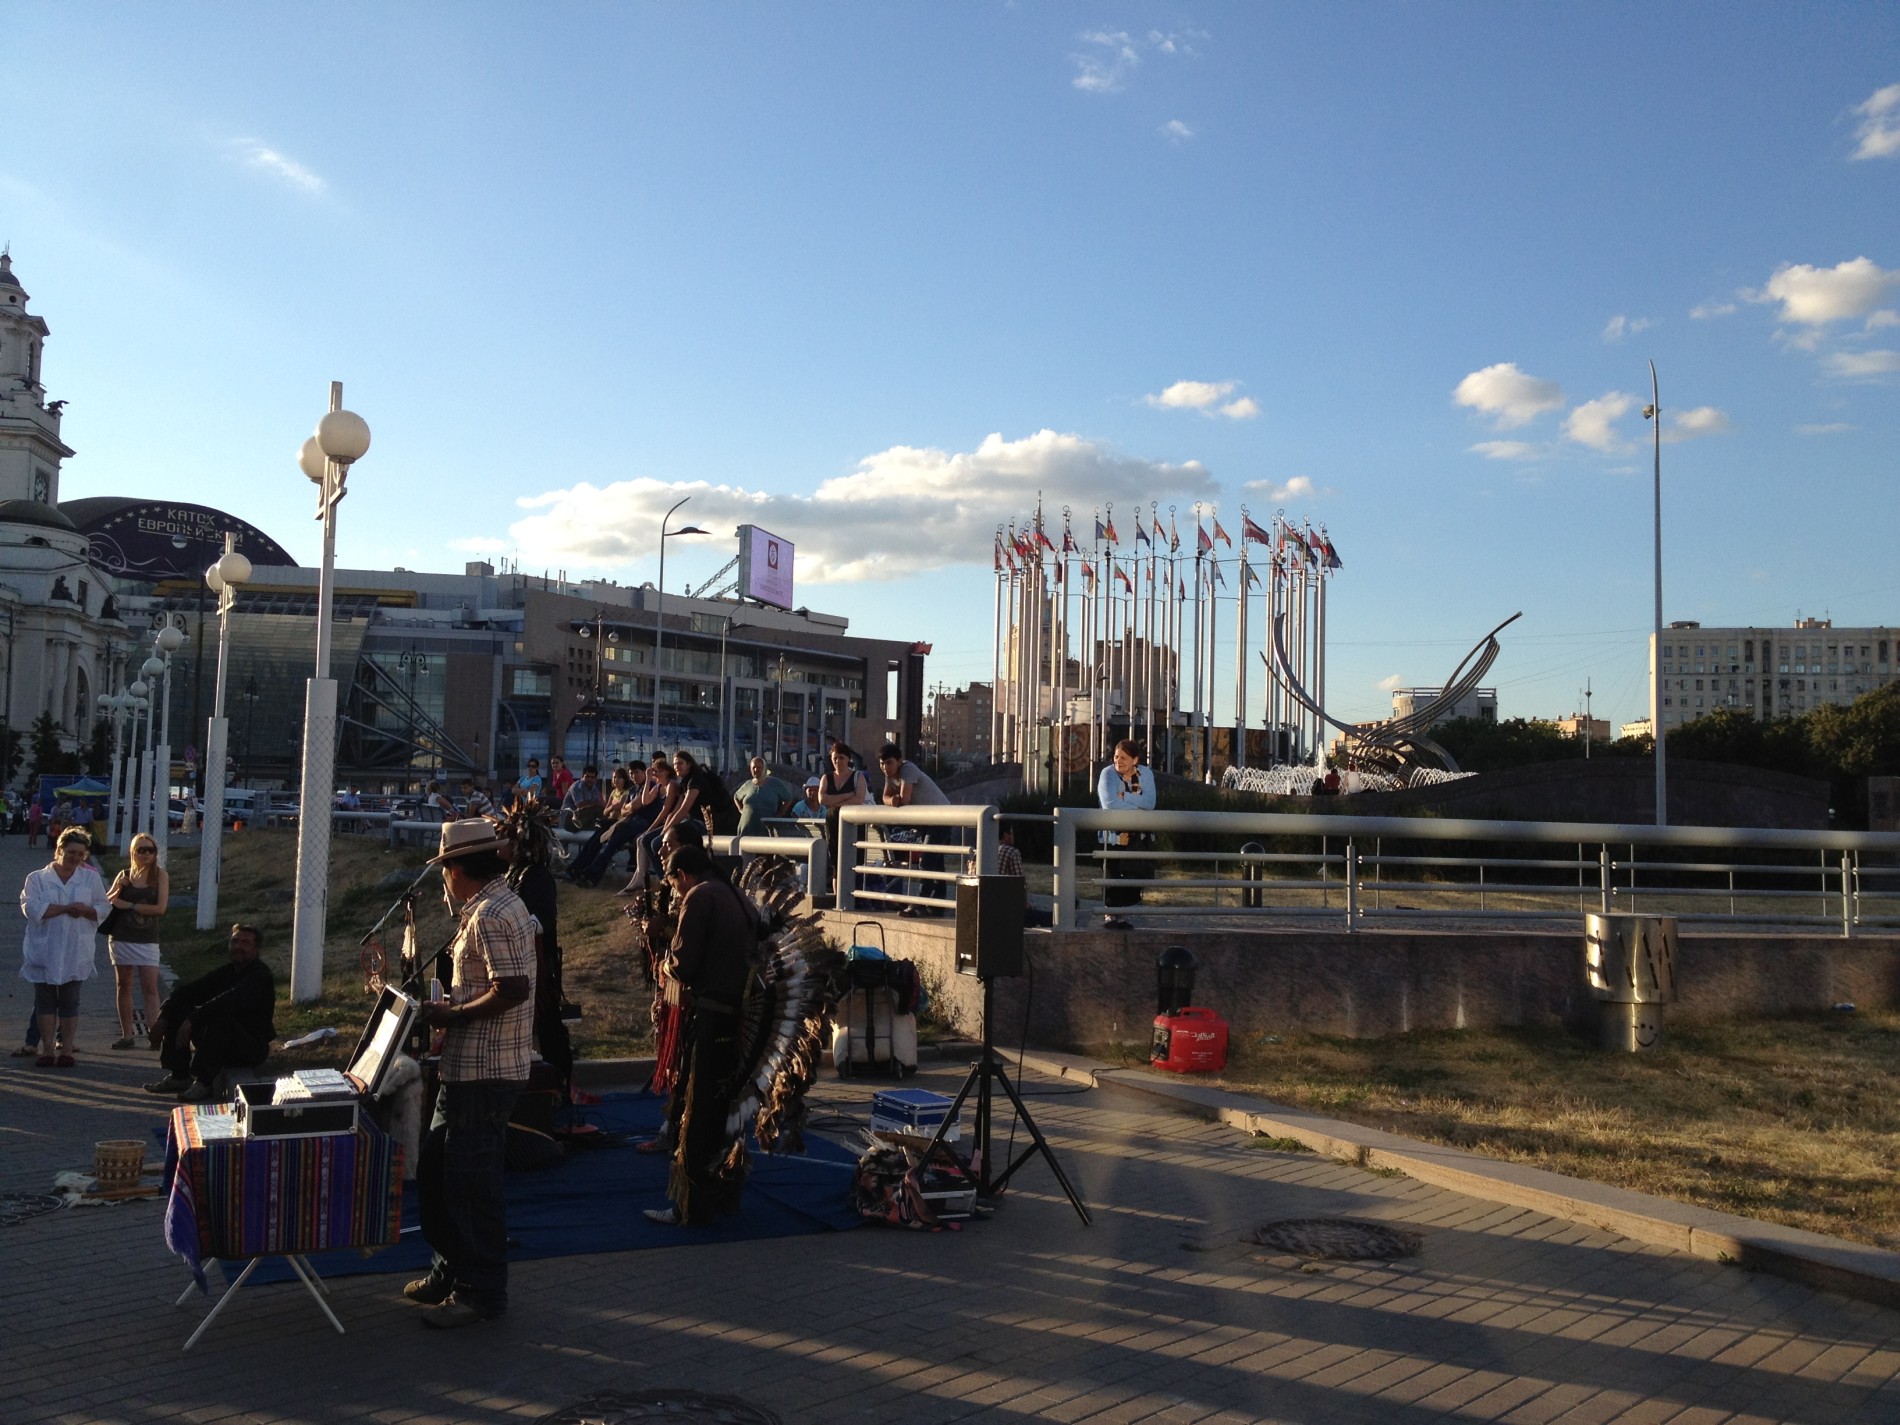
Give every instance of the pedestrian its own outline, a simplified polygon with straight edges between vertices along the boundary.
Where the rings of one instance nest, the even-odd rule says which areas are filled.
[[[159,968],[160,964],[159,926],[169,904],[169,880],[167,871],[157,863],[157,844],[149,833],[138,833],[130,844],[131,864],[116,875],[107,893],[113,909],[108,936],[109,961],[113,965],[120,1036],[111,1046],[113,1050],[130,1050],[160,1014]],[[138,1007],[133,1004],[135,983],[140,995]]]
[[[817,796],[824,809],[829,857],[828,863],[835,878],[841,868],[841,856],[846,848],[842,847],[840,810],[844,806],[870,803],[871,798],[865,774],[855,768],[856,754],[841,741],[834,741],[829,750],[830,769],[821,778]],[[818,895],[818,888],[813,887],[811,892]]]
[[[1113,811],[1153,810],[1156,805],[1156,789],[1151,769],[1141,766],[1145,748],[1134,739],[1123,739],[1115,745],[1111,763],[1099,773],[1097,791],[1101,809]],[[1111,884],[1120,880],[1151,880],[1153,873],[1152,861],[1127,859],[1111,855],[1105,859],[1103,874],[1104,929],[1131,929],[1130,921],[1114,914],[1115,908],[1141,903],[1141,889]],[[1114,828],[1098,833],[1101,846],[1112,852],[1153,845],[1152,834]]]
[[[39,838],[43,828],[45,819],[45,812],[38,795],[30,797],[27,815],[27,845],[29,849],[37,847]]]
[[[519,895],[507,883],[510,847],[491,821],[471,817],[445,824],[436,858],[458,926],[450,951],[453,968],[449,997],[422,1008],[428,1024],[446,1031],[440,1061],[440,1088],[431,1125],[419,1149],[417,1181],[422,1235],[433,1251],[430,1273],[403,1288],[405,1299],[430,1307],[424,1323],[437,1328],[461,1327],[501,1317],[507,1309],[507,1237],[504,1190],[507,1123],[529,1073],[536,968],[533,919]]]
[[[686,1014],[683,1032],[683,1078],[675,1087],[680,1113],[669,1186],[670,1208],[644,1210],[647,1218],[663,1225],[703,1226],[739,1210],[745,1166],[730,1159],[727,1124],[742,1062],[740,1027],[742,1002],[757,946],[757,913],[743,895],[717,873],[711,855],[701,846],[685,846],[669,855],[666,882],[681,899],[676,932],[664,966],[665,979],[681,989]]]
[[[739,812],[737,832],[740,837],[774,835],[778,832],[769,822],[786,816],[797,796],[786,782],[771,774],[763,756],[753,756],[748,765],[750,777],[733,796]]]
[[[34,1005],[39,1031],[37,1067],[74,1068],[80,994],[83,982],[95,973],[95,939],[99,923],[110,910],[103,881],[87,860],[91,842],[85,830],[67,828],[57,839],[53,863],[28,874],[21,893],[22,910],[27,922],[22,940],[21,978],[34,985]]]
[[[882,799],[885,805],[894,807],[949,805],[949,799],[931,778],[913,762],[905,759],[898,743],[886,743],[879,752],[879,764],[884,776]],[[934,880],[906,881],[918,898],[945,899],[950,897],[949,882]],[[924,826],[913,833],[913,838],[934,845],[953,844],[956,828],[945,826]],[[905,853],[914,869],[946,870],[951,868],[945,858],[925,853]],[[908,918],[941,915],[941,911],[912,904],[903,907],[899,914]]]

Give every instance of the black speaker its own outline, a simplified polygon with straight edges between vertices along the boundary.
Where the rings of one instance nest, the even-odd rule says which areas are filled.
[[[1022,877],[993,875],[959,878],[956,884],[956,972],[984,979],[1021,977],[1024,969],[1024,919],[1025,883]]]

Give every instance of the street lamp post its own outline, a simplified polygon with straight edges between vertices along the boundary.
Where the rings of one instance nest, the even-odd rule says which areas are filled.
[[[608,647],[619,644],[620,632],[606,629],[604,611],[598,611],[594,620],[578,622],[574,630],[581,638],[591,640],[595,661],[595,672],[592,691],[589,763],[599,767],[601,759],[601,730],[604,717],[604,662]]]
[[[128,764],[129,796],[125,814],[127,840],[145,829],[146,777],[150,759],[151,726],[150,711],[150,686],[141,667],[141,676],[128,687],[133,716],[130,744],[127,752]],[[146,746],[142,751],[139,745],[139,714],[145,712]]]
[[[1654,610],[1651,652],[1650,717],[1654,748],[1655,804],[1655,825],[1668,825],[1666,794],[1666,738],[1662,715],[1661,639],[1663,635],[1662,513],[1660,462],[1660,437],[1661,413],[1656,368],[1651,360],[1649,366],[1652,379],[1652,402],[1642,410],[1644,418],[1652,422],[1653,446],[1654,560]]]
[[[156,736],[160,704],[165,694],[163,683],[166,663],[155,654],[146,659],[141,667],[141,677],[147,689],[146,734],[143,763],[140,776],[135,831],[156,835],[152,819],[152,810],[156,800],[157,774],[157,751]]]
[[[168,860],[170,770],[169,711],[173,693],[172,676],[172,656],[185,641],[184,632],[169,621],[155,636],[154,644],[162,664],[162,695],[155,714],[159,729],[157,754],[153,769],[152,808],[153,819],[151,829],[157,848],[160,866]]]
[[[229,724],[225,709],[230,621],[239,586],[248,581],[253,571],[250,559],[234,550],[235,536],[227,532],[224,553],[205,571],[205,583],[218,597],[218,650],[213,709],[206,736],[204,807],[196,929],[212,930],[217,922],[217,906],[221,877],[221,849]]]
[[[345,482],[350,466],[370,448],[370,430],[361,417],[342,408],[342,383],[332,382],[329,409],[299,451],[298,462],[305,475],[319,487],[317,517],[324,525],[318,596],[315,673],[307,683],[299,801],[296,892],[291,969],[291,998],[294,1003],[313,1003],[321,997],[334,779],[337,684],[330,674],[332,604],[334,589],[336,506],[346,493]]]
[[[663,517],[660,537],[658,581],[656,588],[656,607],[653,679],[653,707],[650,750],[656,750],[660,747],[659,735],[661,668],[661,651],[663,636],[664,569],[667,539],[676,536],[706,534],[710,532],[691,525],[669,532],[667,525],[671,517],[691,496],[686,496],[674,504]]]
[[[112,748],[109,779],[107,834],[109,845],[120,845],[119,817],[123,804],[124,781],[123,768],[123,718],[131,704],[130,696],[122,694],[99,695],[97,706],[111,718],[112,736]]]

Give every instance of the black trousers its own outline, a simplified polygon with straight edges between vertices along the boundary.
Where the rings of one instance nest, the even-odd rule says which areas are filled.
[[[249,1068],[262,1064],[269,1054],[269,1041],[224,1018],[191,1021],[191,1043],[183,1044],[169,1015],[166,1024],[173,1029],[160,1049],[160,1063],[172,1076],[189,1076],[205,1083],[212,1083],[229,1067]]]
[[[682,1112],[669,1186],[680,1222],[701,1226],[738,1211],[744,1172],[724,1172],[720,1166],[730,1145],[725,1123],[738,1087],[740,1015],[695,1009],[687,1026],[683,1080],[674,1088]]]

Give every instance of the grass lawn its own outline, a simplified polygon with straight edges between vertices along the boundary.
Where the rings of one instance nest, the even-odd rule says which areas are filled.
[[[1562,1028],[1423,1032],[1373,1041],[1300,1036],[1235,1044],[1223,1082],[1225,1086],[1367,1126],[1626,1188],[1900,1250],[1900,1013],[1858,1013],[1666,1028],[1662,1048],[1639,1054],[1610,1054]],[[1093,1051],[1120,1062],[1146,1062],[1136,1047],[1118,1046]]]

